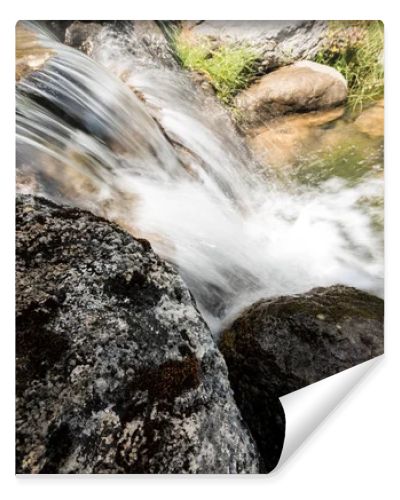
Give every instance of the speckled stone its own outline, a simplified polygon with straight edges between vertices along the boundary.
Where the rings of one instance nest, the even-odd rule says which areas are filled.
[[[16,205],[16,382],[16,469],[18,473],[234,473],[259,471],[258,453],[233,399],[225,363],[187,288],[176,271],[156,256],[147,241],[135,239],[115,225],[82,210],[58,206],[46,200],[18,194]]]
[[[375,357],[383,353],[383,333],[384,301],[379,298],[351,287],[333,286],[326,288],[316,288],[307,293],[259,301],[243,312],[237,320],[221,335],[220,348],[225,357],[229,370],[229,375],[237,403],[257,443],[266,469],[271,470],[276,466],[281,453],[285,431],[285,416],[278,398],[282,396]]]

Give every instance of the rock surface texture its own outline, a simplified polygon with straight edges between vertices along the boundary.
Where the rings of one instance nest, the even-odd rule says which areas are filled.
[[[228,365],[231,382],[238,405],[258,445],[267,469],[272,469],[279,459],[284,435],[284,414],[273,410],[273,402],[278,405],[277,398],[377,356],[383,353],[383,323],[384,307],[383,300],[353,288],[342,286],[334,286],[327,288],[316,288],[305,294],[260,301],[245,311],[221,337],[220,346]],[[275,457],[271,450],[277,451]]]
[[[259,161],[266,166],[279,167],[292,166],[306,152],[313,151],[321,146],[321,142],[326,134],[326,125],[331,124],[340,118],[344,113],[344,107],[338,107],[331,109],[305,113],[298,113],[281,116],[274,119],[262,126],[253,128],[248,130],[247,138],[247,142]]]
[[[354,123],[357,128],[362,132],[372,137],[383,137],[384,133],[384,100],[382,99],[369,108],[363,111],[355,121]]]
[[[16,469],[18,473],[228,473],[258,472],[258,455],[251,437],[241,418],[230,389],[226,365],[196,307],[188,290],[177,273],[155,255],[146,241],[135,239],[116,226],[85,211],[58,206],[45,200],[18,194],[16,222],[16,328],[17,332]]]
[[[251,124],[259,124],[275,116],[295,112],[314,111],[334,107],[343,103],[347,97],[347,83],[343,76],[335,69],[324,65],[309,61],[301,61],[292,65],[286,66],[261,77],[260,80],[238,95],[236,99],[236,105],[243,116],[244,121]]]
[[[20,22],[16,23],[16,64],[15,69],[16,83],[31,73],[40,69],[53,54],[53,51],[47,48],[42,47],[39,42],[36,35]]]
[[[172,51],[164,34],[155,21],[142,21],[119,21],[87,22],[75,21],[65,30],[65,43],[84,52],[95,60],[106,44],[109,51],[109,56],[113,58],[113,51],[117,51],[115,57],[121,59],[121,52],[126,52],[127,56],[134,59],[136,71],[141,63],[141,58],[147,66],[152,64],[177,69],[178,65]]]
[[[89,55],[91,54],[97,42],[98,37],[100,37],[104,27],[100,23],[94,22],[87,22],[75,21],[65,29],[65,43],[84,52]]]
[[[313,58],[317,52],[321,48],[327,32],[327,23],[323,21],[204,21],[196,23],[190,22],[184,25],[185,34],[195,41],[204,39],[216,45],[249,45],[255,48],[260,54],[260,65],[264,70],[291,63],[301,59]]]

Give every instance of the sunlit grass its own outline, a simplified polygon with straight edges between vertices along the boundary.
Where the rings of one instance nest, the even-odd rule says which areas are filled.
[[[384,34],[383,24],[379,21],[364,21],[354,22],[338,21],[331,23],[331,32],[326,47],[317,54],[316,61],[336,68],[347,80],[349,89],[348,104],[351,110],[360,111],[367,105],[382,97],[384,92],[384,75],[383,60]]]
[[[184,68],[204,74],[215,89],[218,96],[224,102],[229,104],[234,96],[241,90],[247,87],[254,77],[258,55],[253,48],[245,46],[221,46],[214,49],[207,41],[201,42],[191,43],[183,37],[177,35],[174,40],[174,45],[175,51]]]

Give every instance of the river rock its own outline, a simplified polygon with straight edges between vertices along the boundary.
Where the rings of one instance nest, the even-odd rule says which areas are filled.
[[[247,143],[260,163],[268,167],[290,167],[296,164],[296,162],[306,154],[321,146],[321,141],[326,134],[326,125],[336,121],[344,114],[344,107],[338,107],[333,109],[304,113],[299,113],[281,116],[276,118],[261,126],[249,130],[246,136]]]
[[[215,21],[208,21],[184,23],[183,35],[195,43],[201,43],[205,41],[213,45],[244,45],[253,47],[260,56],[260,71],[262,71],[294,62],[301,59],[309,59],[314,57],[323,44],[327,33],[327,23],[323,21]]]
[[[141,20],[139,21],[134,21],[134,35],[129,44],[129,50],[134,51],[136,56],[139,55],[146,60],[147,66],[153,59],[153,65],[160,65],[170,69],[178,70],[179,66],[177,59],[176,59],[165,34],[158,24],[155,21]]]
[[[91,55],[104,28],[99,22],[87,22],[75,21],[67,27],[65,31],[65,43],[84,52],[88,55]]]
[[[16,82],[17,82],[26,77],[31,73],[41,69],[45,64],[48,59],[54,55],[53,50],[42,46],[36,34],[25,24],[19,21],[16,25],[16,59],[15,70]]]
[[[301,61],[284,67],[265,75],[247,89],[240,93],[236,99],[236,105],[244,122],[250,124],[260,124],[274,116],[295,112],[305,112],[330,108],[341,104],[347,99],[347,84],[345,79],[338,71],[331,67],[310,61]]]
[[[120,21],[86,22],[76,21],[69,26],[65,33],[65,43],[84,52],[101,63],[105,46],[107,48],[105,57],[114,58],[120,62],[134,58],[134,65],[137,70],[143,65],[147,66],[158,65],[175,69],[179,67],[168,42],[163,32],[155,21],[140,20],[142,21]]]
[[[363,111],[357,118],[354,123],[357,128],[362,132],[366,134],[371,137],[383,137],[384,133],[384,100],[382,99],[376,103],[372,106]]]
[[[59,41],[64,42],[65,38],[65,33],[68,27],[76,21],[66,20],[44,20],[46,21],[41,21],[41,25],[42,23],[46,29],[56,36],[56,37]]]
[[[284,416],[277,411],[271,412],[270,407],[277,403],[277,398],[377,356],[383,353],[383,328],[384,306],[383,300],[351,287],[333,286],[326,288],[316,288],[304,294],[261,300],[243,312],[221,336],[220,348],[228,364],[229,375],[238,405],[259,447],[261,455],[270,470],[279,459],[284,433]],[[275,457],[271,450],[277,451]]]
[[[258,453],[235,403],[229,384],[226,365],[185,284],[174,269],[155,255],[147,241],[135,239],[115,225],[82,210],[60,206],[40,198],[18,194],[16,208],[16,468],[19,473],[231,473],[258,471]]]

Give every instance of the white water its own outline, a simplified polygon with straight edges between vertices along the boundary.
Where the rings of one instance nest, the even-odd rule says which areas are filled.
[[[197,300],[200,309],[213,330],[217,331],[241,309],[258,298],[306,291],[313,287],[340,283],[355,286],[379,295],[383,295],[383,258],[382,235],[371,223],[381,209],[361,202],[383,197],[383,180],[369,175],[354,186],[334,177],[316,187],[308,187],[292,181],[282,184],[262,176],[223,111],[200,96],[186,74],[175,68],[169,69],[153,58],[147,57],[144,45],[133,55],[125,50],[127,37],[114,38],[105,32],[103,41],[92,55],[97,63],[75,50],[58,43],[43,33],[37,34],[41,43],[56,52],[40,70],[20,82],[17,89],[17,166],[22,173],[36,172],[36,181],[21,189],[37,191],[55,199],[78,205],[116,220],[133,233],[149,239],[155,251],[177,266]],[[145,104],[134,94],[133,89],[144,99]]]

